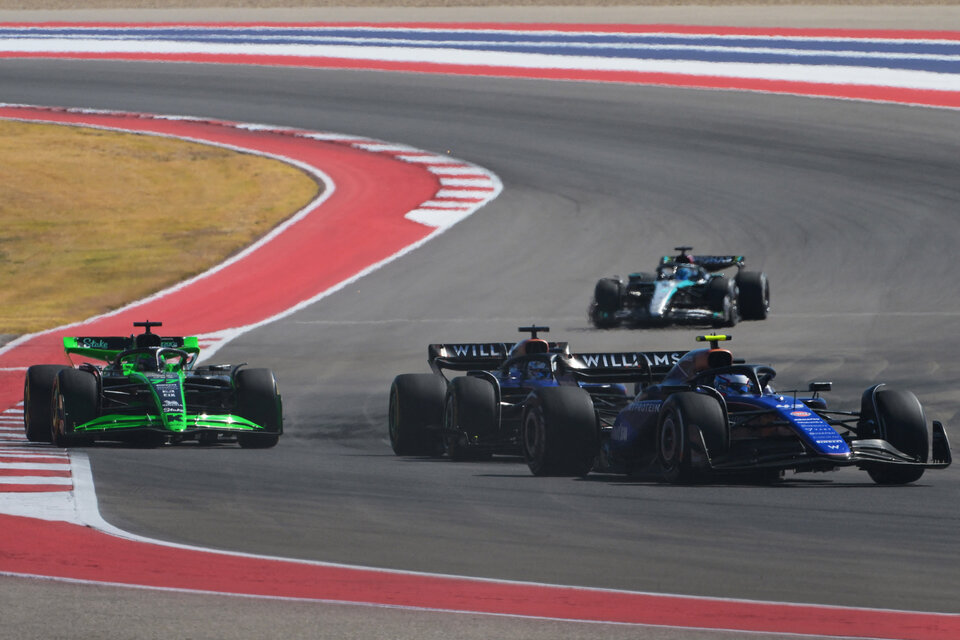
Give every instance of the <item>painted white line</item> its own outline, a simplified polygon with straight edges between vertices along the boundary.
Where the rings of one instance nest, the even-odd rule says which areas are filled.
[[[432,155],[397,155],[396,159],[406,162],[414,163],[431,164],[441,165],[446,164],[452,164],[463,165],[462,161],[457,159],[446,156]]]
[[[489,189],[493,187],[492,186],[489,180],[485,178],[480,179],[464,178],[441,178],[440,181],[441,185],[446,187],[450,186],[455,187],[477,187]]]
[[[447,209],[464,210],[469,209],[469,204],[461,201],[453,201],[445,200],[441,201],[435,200],[429,200],[421,204],[419,208],[430,208]]]
[[[355,143],[350,146],[368,151],[380,153],[383,152],[414,152],[419,150],[413,147],[407,145],[373,142],[375,143]]]
[[[433,166],[427,167],[427,170],[432,173],[439,175],[469,175],[477,177],[486,177],[483,175],[478,173],[475,167],[465,166],[447,166]]]
[[[37,470],[60,471],[69,471],[71,467],[68,459],[64,464],[52,463],[20,462],[0,462],[0,470],[4,469],[15,470]]]
[[[485,198],[485,193],[475,190],[440,189],[435,195],[436,198],[455,198],[467,200],[481,200]]]
[[[31,476],[0,476],[0,486],[5,485],[70,485],[74,482],[71,477],[53,477]]]

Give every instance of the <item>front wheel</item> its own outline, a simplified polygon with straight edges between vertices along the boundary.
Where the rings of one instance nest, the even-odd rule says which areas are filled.
[[[658,424],[657,451],[662,474],[667,483],[688,483],[705,479],[711,470],[707,459],[725,453],[729,448],[729,432],[722,408],[717,400],[707,395],[693,392],[680,392],[670,396],[661,407]],[[701,435],[707,451],[701,451]]]
[[[711,323],[714,328],[731,327],[736,325],[740,319],[740,312],[738,302],[738,292],[736,283],[724,277],[714,277],[707,285],[707,299],[711,310],[720,316]]]
[[[740,311],[744,320],[761,320],[766,319],[770,306],[770,290],[768,278],[764,272],[741,272],[737,275],[736,280],[739,292],[738,297]]]
[[[912,392],[894,389],[879,388],[873,395],[875,406],[865,407],[861,417],[865,414],[869,417],[873,417],[878,425],[879,434],[900,451],[915,458],[918,462],[926,462],[928,457],[929,440],[925,416],[920,402]],[[919,480],[926,470],[922,467],[890,464],[871,467],[866,470],[876,484],[889,485],[907,484]]]
[[[53,422],[52,403],[54,383],[60,371],[70,368],[64,365],[43,364],[30,366],[27,370],[24,382],[24,425],[26,438],[32,442],[51,442],[51,438]]]
[[[594,297],[590,307],[590,316],[593,323],[597,328],[612,328],[617,326],[621,323],[615,314],[622,308],[623,286],[617,278],[603,278],[596,283]]]
[[[534,391],[526,400],[522,414],[520,439],[524,458],[532,473],[537,476],[555,476],[582,477],[587,475],[592,468],[599,452],[599,444],[596,415],[591,397],[585,390],[577,387],[546,387]]]
[[[238,444],[244,448],[269,448],[276,445],[282,432],[282,405],[275,375],[269,368],[241,369],[237,374],[235,382],[237,395],[238,411],[241,416],[263,427],[263,431],[252,433],[238,433]]]
[[[52,409],[51,441],[55,446],[64,448],[87,444],[92,440],[88,436],[75,434],[75,428],[97,418],[98,393],[97,380],[92,374],[70,368],[59,371],[53,386]]]

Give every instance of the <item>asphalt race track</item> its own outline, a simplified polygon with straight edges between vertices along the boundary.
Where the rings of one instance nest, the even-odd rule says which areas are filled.
[[[112,524],[142,535],[229,550],[428,572],[679,594],[960,613],[960,471],[930,472],[914,487],[876,487],[862,471],[790,476],[781,485],[673,487],[650,480],[591,475],[587,480],[535,478],[515,459],[467,463],[393,456],[386,438],[387,390],[397,372],[425,372],[428,342],[514,340],[517,326],[535,321],[580,350],[691,349],[697,330],[600,331],[589,328],[585,310],[597,277],[651,268],[658,256],[683,243],[702,253],[740,253],[772,279],[772,318],[732,329],[734,354],[777,367],[779,389],[804,388],[809,380],[833,380],[832,407],[855,409],[863,388],[883,381],[916,391],[931,418],[944,421],[955,444],[960,441],[957,284],[960,131],[955,111],[756,94],[612,85],[358,72],[165,64],[5,60],[0,68],[3,101],[214,117],[365,135],[451,154],[493,170],[505,184],[501,197],[439,238],[302,312],[242,336],[219,351],[218,360],[273,367],[284,395],[286,434],[273,451],[185,447],[148,450],[102,447],[89,450],[103,516]],[[256,635],[258,629],[319,637],[629,637],[728,637],[721,632],[673,635],[671,631],[235,599],[2,579],[0,596],[16,604],[17,638],[61,629],[142,637]]]

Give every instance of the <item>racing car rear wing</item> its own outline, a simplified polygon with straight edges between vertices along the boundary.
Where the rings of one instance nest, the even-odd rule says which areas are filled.
[[[490,370],[495,369],[505,362],[510,351],[516,343],[510,342],[500,343],[454,343],[432,344],[428,345],[428,362],[432,370],[438,374],[443,369],[458,371],[483,370]],[[568,342],[548,342],[548,347],[551,352],[568,353]]]
[[[744,256],[729,255],[692,255],[684,257],[693,258],[693,263],[702,267],[709,272],[717,271],[734,266],[741,267],[745,266],[745,260]],[[678,256],[664,256],[661,259],[661,265],[674,264],[677,260]]]
[[[75,355],[81,358],[107,362],[112,362],[121,352],[137,347],[136,337],[110,336],[108,337],[64,337],[63,340],[65,352],[69,360],[71,355]],[[195,357],[200,351],[197,337],[163,337],[157,336],[157,347],[180,349]]]
[[[644,381],[652,383],[663,379],[686,352],[658,351],[651,352],[574,353],[569,357],[558,361],[564,369],[583,381],[637,382]]]

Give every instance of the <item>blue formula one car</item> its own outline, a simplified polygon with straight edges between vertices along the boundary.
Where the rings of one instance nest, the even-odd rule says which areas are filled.
[[[549,342],[539,337],[548,327],[520,327],[531,336],[516,343],[478,343],[432,344],[428,346],[428,361],[433,374],[399,374],[392,383],[389,400],[389,434],[392,447],[397,455],[448,455],[455,460],[486,458],[495,453],[520,455],[528,444],[519,439],[522,414],[547,412],[551,418],[566,411],[563,399],[554,400],[557,390],[570,389],[583,393],[590,406],[590,416],[597,414],[611,420],[632,400],[625,385],[643,380],[652,371],[667,371],[682,354],[673,352],[571,353],[566,342]],[[593,464],[592,432],[582,442],[571,432],[569,446],[557,460],[544,462],[587,473]],[[450,377],[445,374],[450,371],[466,374]]]
[[[797,397],[797,392],[776,392],[771,385],[776,373],[770,366],[735,361],[730,351],[717,346],[729,336],[699,336],[712,346],[687,352],[662,376],[651,370],[644,388],[610,421],[593,411],[590,396],[576,389],[563,389],[563,398],[541,398],[540,405],[564,403],[564,410],[526,411],[521,420],[521,440],[534,444],[524,449],[532,473],[545,474],[544,460],[578,442],[589,442],[596,457],[594,471],[620,473],[659,473],[667,482],[692,482],[731,476],[770,481],[779,479],[786,470],[798,472],[830,471],[850,465],[865,470],[877,484],[905,484],[919,480],[926,470],[947,468],[952,458],[946,433],[940,421],[929,426],[916,395],[877,384],[864,391],[859,412],[831,410],[820,393],[831,389],[831,382],[810,382],[810,397]],[[562,468],[562,475],[574,475],[574,468]]]
[[[761,320],[767,317],[770,306],[770,286],[766,273],[745,271],[745,257],[733,255],[692,255],[687,253],[693,247],[676,247],[680,254],[662,257],[655,273],[641,272],[630,274],[626,282],[618,276],[598,280],[588,312],[591,323],[598,328],[611,328],[623,325],[637,327],[651,327],[679,324],[724,327],[734,326],[741,320]],[[721,271],[736,268],[736,273],[731,277]]]

